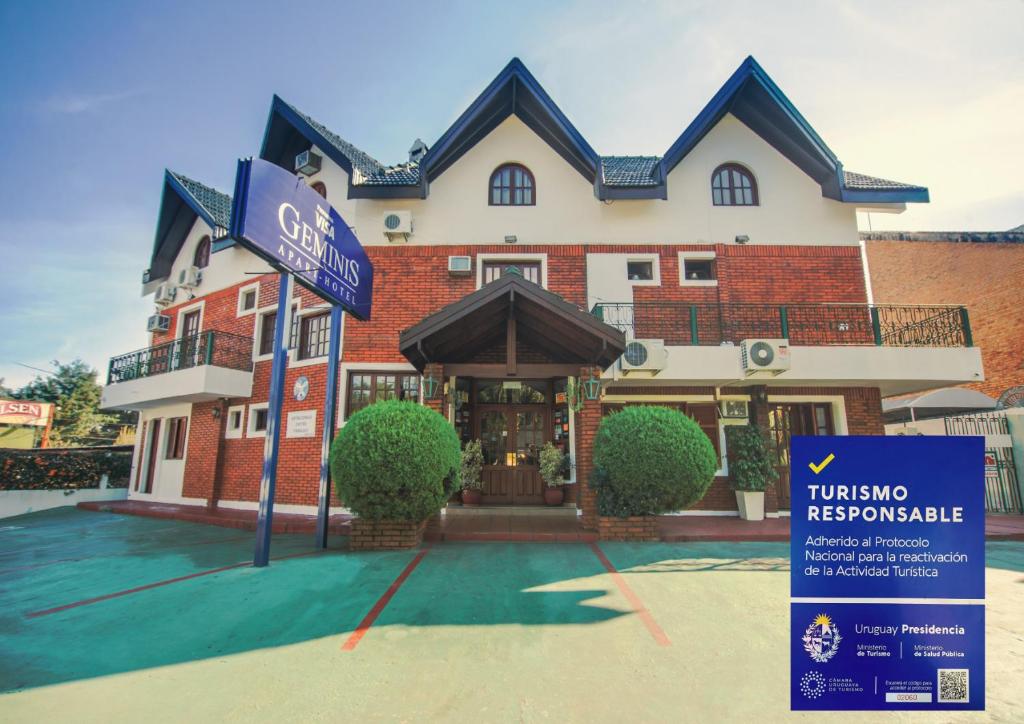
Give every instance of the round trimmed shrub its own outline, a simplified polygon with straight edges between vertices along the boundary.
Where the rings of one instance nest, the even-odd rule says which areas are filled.
[[[352,415],[333,440],[330,458],[331,474],[339,497],[344,504],[364,519],[422,521],[436,513],[444,506],[456,483],[461,459],[460,441],[452,425],[437,412],[414,402],[392,400],[373,404]]]
[[[593,447],[594,472],[589,483],[596,492],[598,512],[602,515],[620,517],[660,514],[687,508],[705,495],[718,467],[718,460],[711,442],[696,422],[679,411],[659,406],[631,406],[605,417],[598,428]]]

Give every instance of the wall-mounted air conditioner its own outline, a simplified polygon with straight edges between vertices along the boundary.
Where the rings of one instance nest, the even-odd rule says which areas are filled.
[[[155,292],[154,303],[158,306],[167,306],[173,303],[176,295],[176,287],[168,283],[165,283],[158,286]]]
[[[472,274],[472,257],[468,256],[448,256],[448,272],[452,275],[468,275]]]
[[[720,402],[720,410],[722,418],[731,419],[746,419],[749,417],[747,400],[724,400]]]
[[[169,330],[170,322],[170,316],[162,314],[154,314],[149,317],[147,321],[147,332],[165,332]]]
[[[298,173],[308,176],[310,176],[320,171],[322,163],[322,158],[310,150],[306,150],[296,155],[294,165],[294,170]]]
[[[619,361],[620,370],[624,376],[633,373],[644,373],[653,375],[663,370],[667,362],[668,353],[662,340],[641,339],[629,341]]]
[[[790,369],[791,365],[788,339],[749,339],[741,341],[741,353],[742,365],[747,377],[763,376],[776,376],[782,372]]]
[[[412,212],[407,210],[400,211],[386,211],[383,215],[383,231],[390,241],[394,243],[399,243],[407,241],[407,237],[413,233],[413,229]]]
[[[196,287],[202,282],[202,270],[196,266],[191,266],[180,270],[178,278],[178,286],[191,289]]]

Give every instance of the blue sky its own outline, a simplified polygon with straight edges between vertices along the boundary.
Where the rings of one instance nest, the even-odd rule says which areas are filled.
[[[8,385],[24,383],[35,374],[18,363],[48,368],[50,360],[80,357],[104,370],[107,358],[145,345],[144,320],[152,308],[139,297],[139,281],[150,252],[165,166],[230,192],[236,157],[257,153],[272,94],[277,93],[385,163],[399,162],[416,136],[431,144],[513,55],[521,58],[600,154],[661,154],[748,53],[756,57],[851,170],[928,185],[934,201],[901,215],[871,218],[874,229],[1004,229],[1024,223],[1024,182],[1017,166],[1024,155],[1024,51],[1018,35],[1024,23],[1023,3],[863,2],[800,3],[650,2],[632,4],[585,2],[323,2],[30,3],[5,1],[0,4],[0,239],[4,273],[0,288],[0,375]]]

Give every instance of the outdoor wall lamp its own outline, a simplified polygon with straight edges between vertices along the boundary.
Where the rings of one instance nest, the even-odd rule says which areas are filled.
[[[504,242],[508,244],[513,244],[517,243],[517,236],[513,235],[506,235],[504,238]]]
[[[424,379],[424,390],[425,396],[429,399],[434,399],[440,382],[434,378],[432,374]]]
[[[749,235],[736,235],[735,238],[735,243],[740,244],[745,244],[749,242]]]
[[[589,401],[597,400],[600,394],[601,386],[600,381],[591,374],[590,379],[583,384],[585,396]]]

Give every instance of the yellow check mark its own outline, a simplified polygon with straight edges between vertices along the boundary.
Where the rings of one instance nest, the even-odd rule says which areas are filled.
[[[808,464],[809,468],[816,474],[820,474],[820,472],[832,462],[835,458],[834,454],[830,453],[821,463],[817,464],[812,462]]]

